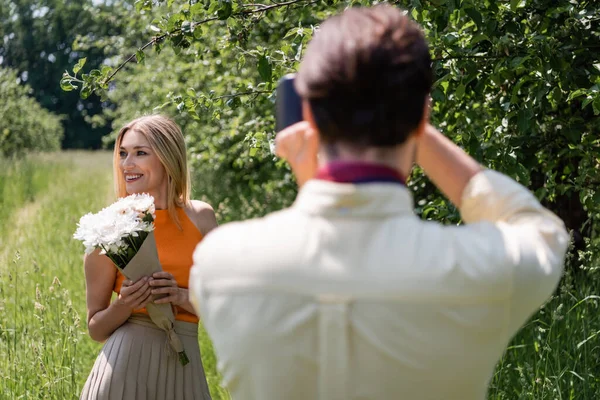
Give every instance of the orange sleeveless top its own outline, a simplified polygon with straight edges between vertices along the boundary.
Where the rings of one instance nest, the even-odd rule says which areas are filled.
[[[188,289],[188,285],[190,270],[193,264],[193,253],[197,245],[202,239],[202,235],[186,214],[184,209],[179,207],[176,209],[179,220],[182,229],[180,230],[175,223],[169,216],[168,210],[156,210],[155,228],[154,232],[159,259],[163,270],[172,274],[177,282],[179,287]],[[196,315],[192,314],[180,307],[176,306],[174,311],[176,320],[194,323],[198,323],[199,319]],[[118,270],[113,290],[118,294],[125,278]],[[142,313],[147,314],[146,308],[134,310],[134,313]]]

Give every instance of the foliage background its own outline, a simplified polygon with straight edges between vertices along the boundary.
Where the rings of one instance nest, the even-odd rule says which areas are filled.
[[[103,38],[119,35],[120,23],[111,12],[102,13],[117,6],[110,1],[82,0],[75,1],[57,0],[1,0],[0,5],[0,36],[3,40],[0,44],[0,66],[12,68],[18,72],[19,81],[32,88],[31,94],[41,106],[56,114],[66,116],[61,120],[63,132],[61,146],[66,149],[77,148],[88,148],[97,149],[101,147],[101,137],[110,131],[110,126],[94,126],[89,122],[89,118],[112,106],[95,96],[84,100],[76,93],[65,93],[60,86],[60,78],[64,71],[72,68],[79,57],[87,57],[91,65],[98,66],[106,60],[105,52],[111,50],[103,44]],[[96,38],[98,46],[91,46],[81,49],[75,39],[81,34]],[[103,21],[95,20],[99,14],[104,15]]]
[[[395,1],[423,26],[432,50],[436,80],[433,94],[433,122],[483,164],[508,174],[527,186],[573,230],[576,251],[589,251],[599,231],[600,195],[600,89],[600,13],[593,1],[540,0],[500,1],[443,0],[429,1]],[[269,147],[274,135],[274,89],[278,78],[297,69],[303,51],[321,21],[346,7],[375,4],[371,1],[294,1],[259,4],[225,1],[136,1],[137,19],[122,18],[120,42],[109,64],[117,66],[131,53],[131,61],[110,80],[115,68],[90,73],[82,82],[71,81],[85,92],[93,90],[107,97],[115,107],[97,119],[118,126],[140,113],[164,112],[175,117],[185,128],[195,171],[198,194],[220,207],[222,220],[239,219],[262,214],[290,203],[296,190],[288,170],[274,159]],[[425,218],[458,223],[458,213],[417,169],[410,184],[418,200],[417,211]],[[62,81],[69,82],[70,73]],[[104,143],[112,143],[109,135]]]

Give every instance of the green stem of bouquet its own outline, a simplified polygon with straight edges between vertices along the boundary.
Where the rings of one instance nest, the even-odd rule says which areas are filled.
[[[115,255],[111,253],[102,245],[100,245],[101,248],[111,260],[119,269],[122,269],[126,264],[127,266],[127,260],[126,260],[122,257],[119,255]]]
[[[131,246],[135,251],[137,253],[139,251],[139,247],[136,244],[136,242],[132,236],[127,236],[127,240]]]

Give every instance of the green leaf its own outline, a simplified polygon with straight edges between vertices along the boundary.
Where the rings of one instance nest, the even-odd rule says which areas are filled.
[[[138,49],[136,52],[136,59],[138,64],[140,64],[144,65],[145,63],[145,54],[143,50]]]
[[[249,155],[250,157],[254,157],[256,154],[258,150],[259,149],[254,147],[249,150]]]
[[[213,14],[218,10],[220,6],[220,1],[210,0],[210,4],[207,11],[209,15],[210,14]]]
[[[196,25],[193,29],[193,35],[195,39],[200,39],[202,38],[204,34],[204,29],[203,31],[201,24],[200,26]]]
[[[526,186],[529,185],[530,181],[530,171],[524,166],[520,163],[518,163],[515,170],[517,179],[518,182]]]
[[[176,29],[177,29],[181,26],[180,22],[184,20],[185,20],[185,16],[181,13],[177,13],[172,15],[171,16],[167,22],[167,29],[170,33],[171,32]]]
[[[72,79],[68,74],[66,71],[62,78],[60,81],[60,86],[63,91],[68,92],[73,90],[77,88],[72,83]]]
[[[521,0],[511,0],[510,2],[510,6],[512,11],[516,11],[516,10],[519,6],[521,2]]]
[[[445,100],[445,97],[443,91],[438,88],[436,88],[432,90],[431,95],[432,99],[437,102],[441,102]]]
[[[195,4],[190,8],[190,11],[192,15],[196,15],[203,14],[204,12],[204,7],[203,3],[200,2]]]
[[[600,96],[598,96],[593,102],[593,107],[594,115],[599,115],[600,113]]]
[[[482,16],[476,9],[472,8],[468,8],[466,9],[465,10],[466,14],[475,22],[478,27],[483,25],[483,18]]]
[[[592,199],[594,204],[600,204],[600,190],[596,190],[594,194]]]
[[[137,13],[138,12],[143,11],[143,10],[146,11],[152,10],[152,0],[136,0],[135,5]]]
[[[572,91],[567,100],[569,101],[573,100],[573,99],[583,95],[586,95],[588,90],[586,89],[579,89],[574,91]]]
[[[106,90],[102,89],[99,89],[100,100],[103,102],[108,101],[110,99]]]
[[[517,118],[517,127],[521,133],[522,133],[526,132],[530,130],[531,120],[533,117],[533,113],[531,109],[523,109],[519,111]]]
[[[493,19],[488,19],[486,25],[486,34],[491,37],[496,37],[498,36],[496,32],[497,24],[497,22]]]
[[[231,16],[232,12],[232,4],[230,0],[224,0],[221,2],[221,6],[217,12],[217,17],[221,20],[225,20]]]
[[[517,56],[519,57],[515,57],[512,59],[510,64],[513,69],[523,65],[523,63],[529,59],[529,57],[521,57]]]
[[[433,88],[437,88],[440,84],[452,78],[452,74],[448,73],[433,83]]]
[[[300,27],[297,27],[290,29],[283,38],[284,39],[288,38],[292,36],[295,36],[299,34],[300,30],[302,30],[304,29]]]
[[[258,71],[263,82],[270,82],[272,77],[272,67],[270,63],[268,58],[264,55],[263,55],[259,57],[258,66]]]
[[[91,87],[87,82],[83,84],[80,94],[80,97],[83,99],[87,99],[91,93],[92,92]]]
[[[442,12],[444,13],[439,13],[435,20],[435,24],[437,32],[443,32],[446,28],[448,26],[449,20],[448,13],[446,12]]]
[[[235,109],[239,107],[242,103],[240,98],[236,96],[229,99],[226,103],[226,105],[233,109]]]
[[[465,85],[461,83],[456,90],[455,93],[456,98],[460,100],[464,96],[466,87],[465,86]]]
[[[79,59],[77,63],[73,68],[73,71],[75,75],[82,69],[85,64],[87,60],[87,58],[85,57],[80,59]]]
[[[245,66],[246,60],[245,56],[243,54],[239,54],[237,58],[238,68],[240,68],[240,69]]]
[[[483,34],[479,34],[474,36],[470,43],[471,45],[472,46],[483,41],[490,41],[489,37],[487,35]]]

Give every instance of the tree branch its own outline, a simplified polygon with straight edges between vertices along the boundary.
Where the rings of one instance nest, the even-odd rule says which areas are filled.
[[[441,62],[450,60],[471,59],[497,59],[506,58],[509,56],[501,56],[481,55],[450,55],[446,57],[442,57],[434,58],[431,60],[434,62],[440,61]]]
[[[269,6],[265,6],[261,8],[253,10],[242,11],[238,14],[245,14],[261,12],[270,10],[276,8],[282,7],[284,6],[288,6],[300,3],[305,3],[305,5],[311,5],[316,3],[320,1],[321,0],[315,0],[307,2],[305,1],[307,0],[292,0],[290,1],[281,3],[277,3]]]
[[[432,59],[433,62],[441,61],[441,62],[450,60],[471,59],[503,59],[511,57],[523,57],[527,55],[527,53],[517,53],[502,55],[484,55],[486,54],[479,55],[457,54],[453,54],[445,50],[444,51],[449,55],[445,57],[437,57]],[[592,50],[600,48],[600,46],[596,45],[587,46],[572,48],[566,46],[559,49],[561,50],[568,50],[572,51],[587,50]]]
[[[112,79],[121,69],[135,58],[137,53],[134,53],[129,57],[121,64],[103,81],[103,85],[105,85],[111,81]],[[157,42],[157,38],[153,38],[150,42],[146,43],[145,45],[138,49],[138,51],[143,51],[148,47],[153,44]]]
[[[130,56],[122,63],[103,81],[103,85],[105,85],[111,81],[117,73],[136,57],[137,51],[143,51],[152,45],[158,43],[167,37],[182,31],[184,27],[181,27],[170,32],[165,32],[165,33],[155,37],[150,41],[141,47],[137,49],[136,53],[135,53]],[[239,16],[264,12],[281,7],[289,6],[301,3],[305,3],[305,5],[311,5],[319,2],[321,0],[314,0],[310,1],[302,0],[293,0],[281,3],[277,3],[269,6],[257,4],[249,4],[249,6],[259,6],[260,8],[249,10],[245,10],[232,14],[235,16]],[[200,21],[191,23],[189,27],[185,27],[186,29],[192,29],[202,24],[220,19],[217,17],[211,17]]]
[[[152,45],[160,42],[166,37],[171,35],[174,33],[181,32],[184,28],[179,28],[171,32],[167,32],[155,37],[150,41],[136,51],[143,51],[147,48]],[[104,84],[110,82],[115,75],[127,64],[132,61],[136,56],[137,52],[129,57],[112,72],[104,82]],[[201,21],[195,22],[190,24],[190,28],[194,28],[200,25],[211,21],[218,20],[218,17],[212,17]]]
[[[270,94],[272,93],[272,91],[266,90],[260,90],[258,91],[253,91],[243,92],[225,95],[219,96],[212,99],[213,100],[217,100],[227,98],[231,98],[240,97],[246,95],[251,95]]]

